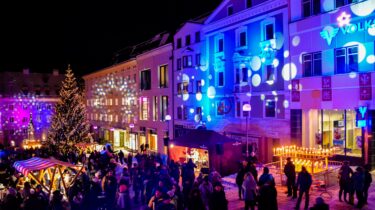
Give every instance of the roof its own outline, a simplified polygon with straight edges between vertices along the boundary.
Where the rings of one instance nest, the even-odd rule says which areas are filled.
[[[52,158],[48,159],[36,157],[26,160],[20,161],[16,161],[13,165],[14,168],[26,176],[31,172],[33,171],[37,171],[45,169],[56,166],[57,165],[74,168],[76,165],[54,159]]]
[[[211,145],[221,144],[229,142],[234,142],[235,140],[216,132],[211,130],[196,130],[190,129],[187,134],[176,138],[174,140],[174,144],[178,146],[185,146],[193,148],[198,148],[207,147]]]

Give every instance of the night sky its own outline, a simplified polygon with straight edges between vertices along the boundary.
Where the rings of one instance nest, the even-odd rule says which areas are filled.
[[[214,10],[220,4],[221,0],[163,0],[155,1],[124,0],[120,1],[73,1],[51,1],[47,2],[31,1],[8,1],[0,3],[0,23],[1,35],[0,49],[1,53],[0,64],[0,71],[22,71],[26,66],[32,72],[52,72],[53,67],[61,71],[66,69],[68,62],[72,65],[73,71],[80,76],[95,71],[113,64],[114,53],[125,47],[136,44],[151,38],[157,33],[165,31],[172,31],[179,27],[183,22]]]

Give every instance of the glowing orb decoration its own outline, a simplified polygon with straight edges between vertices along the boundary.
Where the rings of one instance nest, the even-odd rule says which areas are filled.
[[[361,63],[364,59],[366,55],[366,49],[364,45],[362,43],[353,41],[351,42],[349,42],[344,45],[344,47],[352,46],[357,45],[358,45],[358,63]]]
[[[342,12],[340,16],[338,17],[337,18],[338,26],[340,27],[344,27],[342,26],[348,25],[350,24],[351,16],[350,14],[346,14],[346,12]]]
[[[202,95],[199,91],[197,94],[196,92],[196,99],[197,101],[201,101],[202,99]]]
[[[180,80],[180,76],[177,76],[177,80],[179,81]]]
[[[191,76],[191,79],[194,80],[195,76],[193,76],[195,75]]]
[[[284,58],[290,57],[289,56],[289,51],[287,50],[285,50],[283,56],[284,54]]]
[[[277,113],[280,113],[280,109],[277,109]]]
[[[294,36],[292,40],[292,45],[295,47],[299,45],[300,41],[300,37],[298,36]]]
[[[263,57],[262,59],[261,57],[261,61],[263,64],[266,60],[267,59]]]
[[[258,87],[259,86],[261,82],[261,78],[259,74],[254,74],[252,78],[252,84],[254,87]]]
[[[374,64],[375,62],[375,55],[371,55],[367,56],[367,60],[366,58],[367,63],[372,64]]]
[[[198,123],[199,121],[200,123],[201,117],[201,116],[197,114],[194,116],[194,121]]]
[[[190,108],[190,110],[189,110],[192,115],[194,112],[194,108]]]
[[[275,58],[272,63],[275,68],[277,68],[279,64],[279,60],[276,58]]]
[[[212,75],[211,73],[208,77],[209,81],[210,80],[212,79]]]
[[[375,2],[374,0],[370,0],[368,1],[364,1],[360,3],[356,4],[352,4],[350,7],[353,13],[358,16],[367,16],[371,14],[375,9]]]
[[[272,94],[275,96],[277,96],[277,92],[276,91],[272,91]]]
[[[274,100],[276,103],[278,101],[278,97],[275,97]]]
[[[357,77],[357,73],[355,72],[350,72],[349,74],[349,78],[353,79]]]
[[[274,84],[274,80],[268,80],[265,82],[269,85],[273,85]]]
[[[263,94],[261,94],[260,97],[261,100],[264,100],[265,99],[265,95]]]
[[[303,55],[307,53],[308,52],[301,52],[299,56],[299,63],[302,64]]]
[[[252,96],[251,92],[248,92],[247,91],[246,96],[251,97]]]
[[[370,27],[369,29],[368,27],[368,31],[369,35],[374,36],[375,36],[375,27]]]
[[[215,98],[216,94],[216,90],[214,86],[209,86],[207,90],[207,94],[208,98],[212,99]]]
[[[284,37],[282,33],[278,32],[277,31],[275,35],[276,37],[276,49],[279,50],[283,47],[284,41]]]
[[[212,121],[212,119],[210,115],[207,116],[207,121],[210,122]]]
[[[201,71],[206,71],[208,69],[208,65],[204,65],[199,67]]]
[[[288,89],[291,90],[292,89],[292,85],[290,84],[288,84]]]
[[[251,61],[250,66],[253,71],[258,71],[261,67],[261,60],[259,56],[255,56],[253,57],[252,57]]]
[[[246,76],[251,77],[252,73],[252,72],[249,68],[247,72],[249,74]]]
[[[202,112],[202,117],[204,114],[204,112]]]
[[[284,100],[283,102],[283,106],[284,108],[288,108],[289,106],[289,101],[288,100]]]
[[[190,81],[189,76],[187,74],[183,74],[182,76],[182,80],[185,82],[189,83]]]
[[[203,78],[201,81],[201,86],[203,87],[205,84],[205,80]]]
[[[183,93],[185,94],[182,94],[183,101],[187,101],[189,98],[189,94],[187,93]]]
[[[288,63],[286,64],[285,64],[282,70],[282,76],[285,81],[288,81],[295,78],[297,74],[297,69],[295,64],[293,63]]]

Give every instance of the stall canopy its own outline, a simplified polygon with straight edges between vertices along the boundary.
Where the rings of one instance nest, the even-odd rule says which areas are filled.
[[[174,139],[174,143],[179,146],[185,146],[195,148],[206,148],[210,145],[218,144],[222,144],[230,142],[234,142],[235,140],[211,130],[189,130],[186,134],[181,136]]]
[[[74,168],[78,166],[72,164],[54,159],[46,159],[37,157],[33,157],[33,158],[26,160],[20,161],[16,161],[13,166],[17,170],[26,176],[31,172],[34,171],[38,171],[54,167],[57,165]]]

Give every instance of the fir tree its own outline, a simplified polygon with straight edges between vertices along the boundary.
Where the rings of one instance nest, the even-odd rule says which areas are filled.
[[[83,102],[83,96],[81,91],[77,86],[76,79],[69,65],[66,71],[65,78],[62,84],[59,94],[59,100],[55,106],[55,113],[52,119],[52,123],[48,135],[47,143],[52,152],[59,150],[62,154],[66,154],[70,151],[74,151],[76,149],[75,144],[79,142],[85,142],[89,141],[89,125],[86,120],[86,111],[85,106]]]

